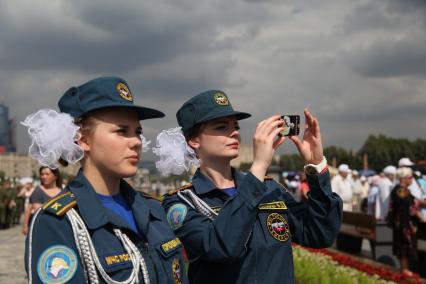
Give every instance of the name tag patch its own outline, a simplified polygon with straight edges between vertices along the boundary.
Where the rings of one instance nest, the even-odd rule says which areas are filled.
[[[128,253],[120,253],[122,254],[109,255],[104,257],[104,260],[108,268],[110,268],[120,264],[126,263],[131,261]]]
[[[162,250],[166,255],[180,247],[181,247],[181,241],[177,238],[174,239],[169,241],[162,244],[161,243],[161,248]]]
[[[258,208],[261,211],[281,211],[288,210],[288,209],[284,201],[275,201],[277,202],[264,203],[259,205]]]

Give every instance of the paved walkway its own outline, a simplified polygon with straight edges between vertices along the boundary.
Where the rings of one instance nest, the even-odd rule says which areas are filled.
[[[20,284],[27,283],[25,278],[24,257],[25,236],[21,232],[21,225],[16,225],[9,229],[4,230],[0,230],[0,283],[13,283]]]

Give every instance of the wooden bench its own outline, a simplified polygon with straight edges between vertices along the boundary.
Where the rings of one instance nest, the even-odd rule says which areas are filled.
[[[374,217],[365,213],[349,212],[344,211],[340,232],[336,241],[336,245],[337,249],[351,253],[361,253],[362,239],[369,239],[370,243],[373,259],[379,262],[387,264],[395,267],[399,267],[399,260],[393,255],[392,248],[392,242],[393,238],[392,233],[392,228],[388,227],[386,222],[376,221]]]
[[[367,238],[370,242],[373,259],[379,262],[387,264],[395,267],[399,267],[399,261],[393,254],[392,249],[393,239],[392,228],[388,226],[386,222],[376,221],[374,217],[365,213],[353,212],[348,212],[344,211],[340,231],[336,241],[336,245],[337,249],[348,252],[353,254],[357,254],[361,253],[362,240]],[[423,264],[426,263],[426,223],[420,223],[418,232],[417,233],[418,240],[419,262]]]

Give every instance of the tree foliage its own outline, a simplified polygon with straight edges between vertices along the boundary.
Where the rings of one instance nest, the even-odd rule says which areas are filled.
[[[367,152],[370,168],[381,170],[385,166],[390,164],[397,165],[398,161],[401,157],[407,157],[414,161],[425,160],[426,158],[426,140],[420,139],[412,141],[402,138],[390,138],[383,135],[376,136],[370,135],[365,142],[358,153],[360,156]]]
[[[350,168],[357,169],[363,168],[363,157],[366,153],[368,157],[368,167],[377,171],[381,171],[386,165],[397,165],[399,159],[403,157],[408,157],[413,161],[426,160],[426,139],[418,139],[413,141],[403,138],[392,138],[381,135],[370,135],[366,140],[360,150],[356,151],[352,150],[348,150],[338,146],[331,146],[324,148],[324,154],[331,165],[335,164],[336,166],[343,163],[348,164]],[[298,171],[302,169],[304,162],[299,154],[289,154],[285,155],[281,155],[277,164],[286,170]]]

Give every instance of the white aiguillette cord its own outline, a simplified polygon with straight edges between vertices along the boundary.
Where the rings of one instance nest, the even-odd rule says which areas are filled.
[[[178,191],[177,195],[191,207],[200,213],[212,220],[219,215],[217,213],[206,203],[194,193],[189,189]]]
[[[123,245],[126,252],[128,253],[133,265],[132,271],[128,279],[123,281],[115,281],[106,273],[99,260],[89,233],[82,219],[74,209],[70,209],[67,213],[71,223],[78,250],[84,261],[84,265],[91,283],[99,283],[98,276],[96,272],[95,266],[105,281],[110,284],[130,284],[139,283],[138,275],[139,273],[139,268],[142,272],[144,284],[149,284],[150,282],[148,271],[145,261],[138,249],[129,238],[118,229],[114,229],[115,235],[119,238]]]
[[[98,275],[96,270],[98,270],[105,282],[111,284],[132,284],[139,283],[139,268],[142,272],[144,284],[150,284],[150,281],[147,267],[143,257],[133,242],[124,234],[118,229],[114,229],[115,235],[119,238],[133,265],[132,271],[128,279],[123,281],[114,281],[105,271],[100,262],[89,233],[83,221],[79,215],[74,209],[70,209],[67,214],[71,224],[77,248],[81,257],[83,260],[83,267],[88,277],[89,283],[99,283]],[[34,224],[37,217],[41,211],[41,207],[34,215],[31,224],[29,233],[28,274],[30,284],[32,283],[32,239]]]

